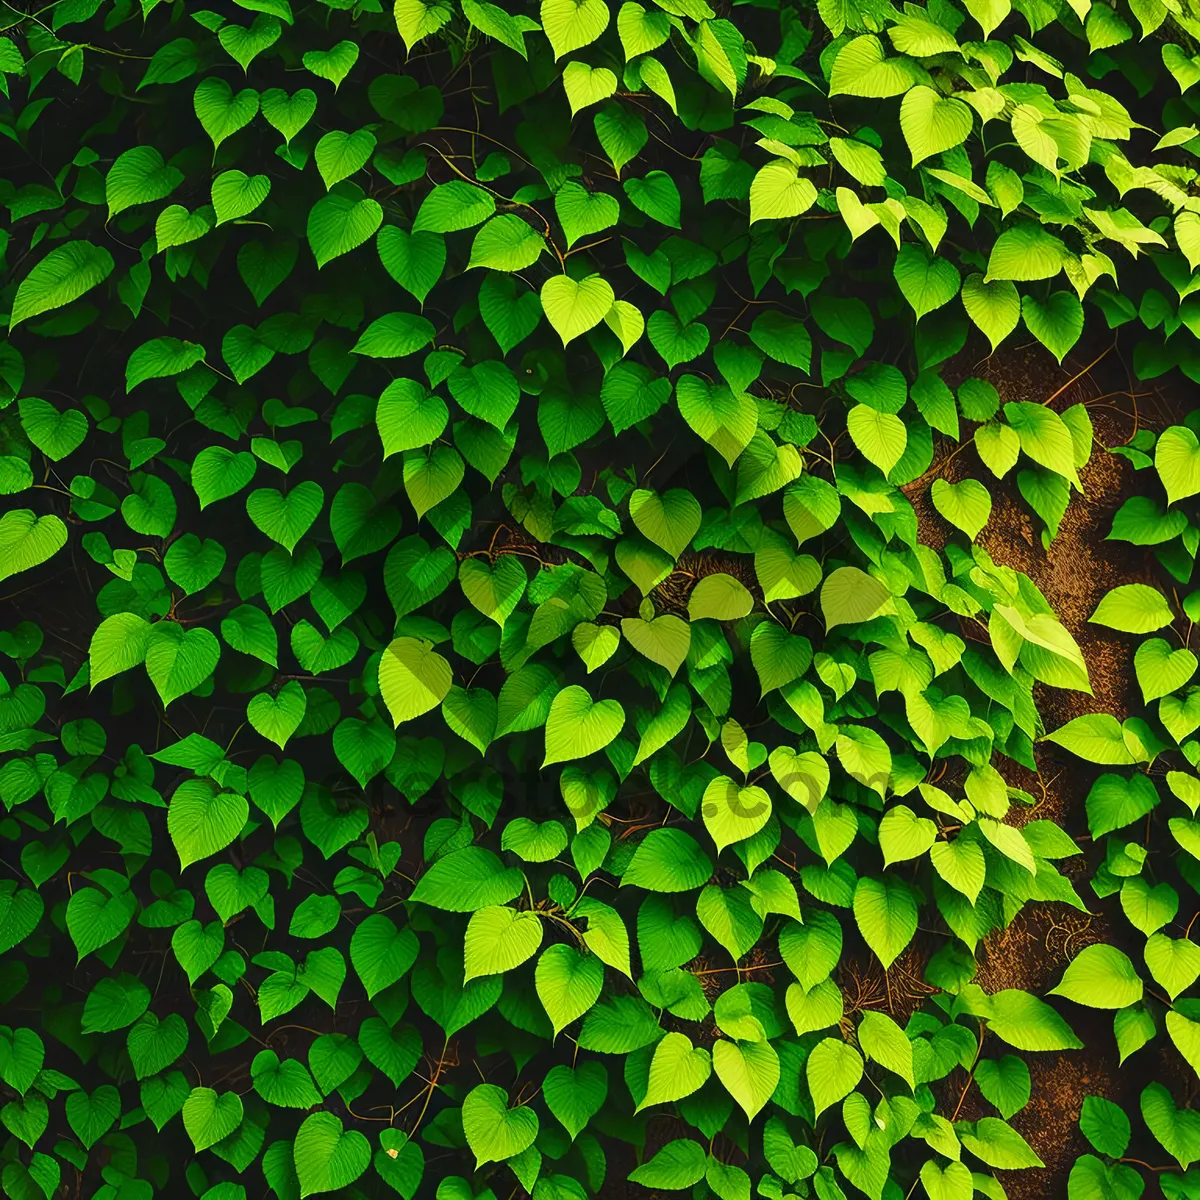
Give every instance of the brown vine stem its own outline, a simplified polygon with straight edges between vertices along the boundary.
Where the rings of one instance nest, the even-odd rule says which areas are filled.
[[[977,1052],[960,1095],[953,1114],[950,1119],[952,1124],[957,1119],[969,1090],[974,1077],[974,1072],[978,1064],[982,1051],[982,1047],[985,1035],[985,1028],[981,1021],[979,1028]]]
[[[1130,1164],[1140,1166],[1153,1172],[1157,1172],[1172,1171],[1177,1169],[1175,1165],[1171,1164],[1163,1166],[1154,1166],[1135,1158],[1124,1157],[1117,1160],[1120,1163]]]
[[[463,127],[435,126],[432,132],[454,132],[467,134],[473,137],[477,137],[496,145],[518,158],[523,162],[532,167],[532,163],[505,143],[476,130],[471,130]]]
[[[417,1130],[420,1126],[428,1107],[429,1103],[436,1088],[441,1074],[446,1064],[445,1057],[449,1042],[449,1037],[447,1037],[437,1063],[436,1068],[425,1095],[425,1102],[409,1135],[410,1139],[415,1136]]]
[[[1044,405],[1048,405],[1077,381],[1088,374],[1100,362],[1116,347],[1116,340],[1112,343],[1086,367],[1072,377],[1048,398],[1041,403]]]

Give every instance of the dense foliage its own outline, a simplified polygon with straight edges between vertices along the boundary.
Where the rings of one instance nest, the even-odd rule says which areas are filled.
[[[1186,0],[752,3],[717,12],[703,0],[546,0],[513,13],[486,0],[242,0],[210,10],[158,0],[62,0],[0,8],[6,340],[0,346],[0,572],[13,618],[0,636],[0,1189],[17,1200],[274,1194],[557,1200],[688,1191],[695,1197],[1004,1197],[1003,1173],[1042,1163],[1011,1121],[1029,1102],[1034,1057],[1079,1048],[1087,1009],[1113,1014],[1103,1060],[1142,1062],[1137,1113],[1092,1095],[1075,1114],[1091,1148],[1070,1169],[1070,1198],[1200,1197],[1200,1118],[1157,1048],[1200,1074],[1200,948],[1189,938],[1200,885],[1200,694],[1191,639],[1200,413],[1120,446],[1137,484],[1111,525],[1142,574],[1106,595],[1092,621],[1124,634],[1143,703],[1127,715],[1093,711],[1082,650],[1032,580],[976,543],[1002,492],[1033,511],[1049,546],[1097,454],[1088,404],[1005,398],[969,364],[1032,336],[1054,356],[1117,342],[1140,378],[1200,373],[1200,193],[1195,195],[1200,24]],[[1078,951],[1049,999],[974,979],[984,941],[1034,905],[1099,910],[1111,897],[1112,935]],[[1059,751],[1100,766],[1085,800],[1089,848],[1037,813],[1026,783]],[[1083,695],[1081,713],[1048,734],[1038,704],[1059,691]],[[873,1001],[846,981],[875,969],[884,983]]]

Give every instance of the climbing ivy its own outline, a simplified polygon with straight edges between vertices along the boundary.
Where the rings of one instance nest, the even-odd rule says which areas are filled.
[[[238,0],[208,10],[167,0],[58,0],[0,6],[0,131],[4,136],[0,389],[0,579],[11,616],[0,635],[0,1190],[18,1200],[320,1195],[557,1200],[688,1191],[698,1200],[1005,1197],[1004,1172],[1044,1165],[1014,1122],[1032,1097],[1031,1062],[1083,1047],[1081,1007],[1113,1012],[1113,1037],[1088,1043],[1113,1069],[1155,1041],[1200,1075],[1200,948],[1189,938],[1200,880],[1200,687],[1193,686],[1200,411],[1099,446],[1088,405],[1036,380],[1036,398],[1002,396],[982,363],[1032,338],[1061,364],[1074,349],[1125,360],[1138,380],[1200,375],[1198,290],[1200,13],[1184,0],[753,1],[717,11],[704,0],[544,0],[514,13],[487,0]],[[1125,636],[1142,703],[1125,715],[1090,711],[1089,662],[1043,592],[1004,556],[992,505],[1012,499],[1036,515],[1042,548],[1085,496],[1082,471],[1111,449],[1136,480],[1111,523],[1137,565],[1090,619]],[[1200,1196],[1200,1119],[1177,1080],[1146,1066],[1139,1113],[1082,1095],[1070,1199]],[[1042,904],[1110,912],[1119,931],[1075,953],[1047,998],[976,979],[986,940]],[[1046,757],[1062,751],[1104,768],[1085,780],[1087,845],[1036,811]],[[1077,715],[1048,732],[1038,706],[1065,694]]]

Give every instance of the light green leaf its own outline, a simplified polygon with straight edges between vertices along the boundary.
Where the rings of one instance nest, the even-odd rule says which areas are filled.
[[[543,933],[541,920],[536,912],[520,911],[507,906],[494,905],[481,908],[474,912],[468,924],[465,936],[465,982],[480,976],[499,974],[513,969],[536,954],[541,945]]]
[[[13,299],[9,325],[11,331],[20,322],[67,305],[105,281],[114,270],[114,261],[109,251],[82,240],[73,240],[52,250],[39,261],[21,282]]]
[[[550,277],[542,287],[541,298],[543,310],[565,346],[600,323],[612,306],[615,297],[611,285],[598,275],[591,275],[578,282],[565,274]],[[573,6],[575,0],[567,0]]]
[[[544,767],[552,763],[579,759],[604,748],[619,734],[625,722],[625,712],[617,700],[607,699],[593,702],[587,690],[577,685],[571,685],[559,691],[555,697],[546,721]]]
[[[1068,965],[1059,984],[1049,994],[1063,996],[1080,1004],[1095,1008],[1122,1009],[1142,999],[1143,985],[1128,957],[1115,947],[1100,942],[1082,949]]]

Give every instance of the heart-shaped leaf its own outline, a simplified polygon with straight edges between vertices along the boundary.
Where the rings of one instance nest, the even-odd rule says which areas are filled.
[[[611,307],[615,298],[612,286],[599,275],[590,275],[579,282],[566,275],[556,275],[547,280],[541,291],[541,301],[544,312],[565,346],[601,322]]]
[[[434,651],[430,642],[411,637],[399,637],[390,643],[381,656],[378,671],[380,692],[396,726],[413,719],[441,704],[449,691],[453,678],[451,668],[447,660]]]
[[[503,627],[524,594],[527,584],[526,570],[518,558],[510,555],[501,555],[490,565],[481,558],[465,558],[460,565],[458,577],[464,596],[479,612]]]
[[[608,699],[593,702],[587,690],[577,685],[571,685],[557,692],[550,709],[545,729],[546,749],[542,766],[582,758],[604,748],[620,733],[625,721],[624,709],[616,700]]]
[[[680,414],[700,438],[711,445],[731,468],[755,434],[758,420],[756,405],[750,396],[732,391],[724,385],[712,385],[697,376],[683,375],[678,382],[676,392]]]
[[[285,495],[275,488],[260,488],[250,494],[246,503],[247,514],[260,530],[291,553],[299,541],[314,523],[324,505],[324,493],[320,485],[310,480],[303,480]]]
[[[480,1084],[467,1094],[462,1107],[462,1123],[467,1142],[476,1159],[476,1169],[488,1162],[509,1160],[532,1145],[538,1133],[539,1125],[536,1113],[529,1107],[508,1108],[508,1094],[500,1087],[489,1084]]]
[[[695,1047],[684,1033],[672,1032],[662,1038],[656,1047],[650,1063],[646,1092],[635,1112],[650,1105],[680,1100],[698,1091],[712,1074],[712,1062],[709,1052],[701,1047]]]
[[[331,1112],[316,1112],[307,1117],[297,1132],[293,1148],[294,1168],[301,1198],[320,1193],[338,1191],[347,1187],[363,1174],[371,1162],[370,1145],[364,1135],[356,1130],[345,1131],[341,1121]]]

